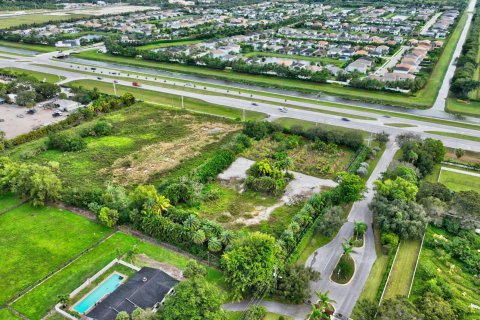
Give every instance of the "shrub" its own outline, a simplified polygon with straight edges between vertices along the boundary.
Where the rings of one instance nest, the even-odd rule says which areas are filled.
[[[94,124],[94,125],[90,127],[85,129],[82,133],[82,136],[106,136],[111,134],[113,126],[109,122],[103,121],[99,121]]]
[[[260,305],[253,305],[247,310],[243,318],[243,319],[248,320],[261,320],[267,315],[267,311],[265,307]]]
[[[105,207],[101,208],[98,216],[99,220],[105,225],[111,228],[115,226],[119,218],[119,214],[117,210],[106,208],[108,207]]]
[[[244,126],[243,133],[252,138],[256,140],[260,140],[266,137],[268,133],[268,128],[266,123],[265,122],[253,121],[247,121]]]
[[[48,148],[53,149],[57,149],[63,151],[78,151],[86,148],[86,144],[80,135],[70,132],[61,132],[55,133],[50,135],[48,139]]]

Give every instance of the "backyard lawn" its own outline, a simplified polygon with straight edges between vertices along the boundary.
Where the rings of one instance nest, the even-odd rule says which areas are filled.
[[[400,246],[395,262],[392,267],[390,277],[386,285],[385,293],[383,299],[393,298],[398,295],[407,296],[414,273],[415,266],[420,249],[421,241],[419,240],[402,240]]]
[[[14,206],[19,204],[20,202],[21,201],[17,198],[16,198],[11,194],[0,194],[0,213],[4,212],[8,210]]]
[[[23,290],[59,267],[101,239],[107,236],[110,230],[91,221],[67,211],[51,207],[37,208],[25,204],[0,216],[0,260],[2,264],[0,271],[0,304],[5,303]]]
[[[337,59],[325,57],[320,57],[300,56],[274,53],[270,52],[251,52],[246,54],[243,56],[250,57],[273,57],[289,59],[294,59],[310,61],[317,62],[321,62],[329,64],[332,64],[336,66],[341,67],[346,64],[345,63],[345,62]]]
[[[32,319],[39,319],[47,313],[57,301],[58,295],[68,294],[112,260],[129,250],[136,244],[137,254],[144,254],[159,262],[167,263],[182,269],[186,266],[189,259],[177,253],[122,233],[117,233],[107,238],[111,230],[83,217],[64,210],[48,207],[39,209],[28,205],[23,205],[0,216],[0,233],[2,237],[0,241],[0,257],[2,264],[0,271],[0,303],[4,303],[27,287],[50,273],[58,270],[64,263],[77,256],[87,248],[92,248],[64,269],[56,273],[31,291],[22,296],[13,304],[14,308]],[[223,288],[223,276],[221,272],[208,267],[207,280]],[[7,309],[0,309],[0,320],[14,318]],[[96,242],[105,238],[107,240],[94,247]]]
[[[448,171],[442,168],[439,175],[438,180],[440,182],[446,186],[450,189],[456,192],[463,191],[474,190],[480,193],[480,177],[478,176],[470,175],[468,171],[463,171],[466,173]]]
[[[183,269],[186,265],[189,259],[171,251],[155,245],[140,240],[132,236],[121,233],[116,233],[104,242],[55,275],[33,290],[28,293],[13,304],[14,308],[33,319],[39,319],[47,313],[53,306],[56,303],[58,295],[68,294],[83,283],[86,279],[90,277],[115,258],[129,250],[135,245],[139,254],[142,253],[159,262],[167,263]],[[223,277],[221,272],[207,267],[208,271],[207,280],[220,286],[223,282]]]

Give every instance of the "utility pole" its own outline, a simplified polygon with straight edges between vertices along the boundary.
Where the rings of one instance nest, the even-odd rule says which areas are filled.
[[[368,147],[370,147],[372,139],[372,132],[370,132],[368,139]]]
[[[246,112],[245,108],[242,109],[243,113],[243,122],[245,122],[246,118]]]
[[[116,85],[116,84],[114,81],[113,83],[114,95],[117,96]]]
[[[182,109],[185,110],[184,101],[184,96],[183,95],[181,96],[182,102]]]

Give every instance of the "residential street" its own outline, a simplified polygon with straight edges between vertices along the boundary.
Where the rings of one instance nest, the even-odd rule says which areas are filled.
[[[441,87],[437,97],[431,110],[443,111],[446,106],[446,100],[448,96],[452,79],[455,72],[456,66],[456,61],[458,57],[459,57],[466,39],[471,23],[477,0],[470,0],[467,11],[468,17],[464,28],[459,39],[446,73]]]
[[[335,238],[331,242],[315,251],[307,261],[306,266],[310,266],[321,273],[321,280],[311,283],[311,291],[329,291],[332,299],[336,301],[334,305],[338,313],[349,316],[354,308],[356,302],[362,291],[371,269],[376,259],[374,236],[372,227],[372,212],[367,208],[374,195],[373,186],[373,182],[379,179],[381,173],[385,171],[393,159],[398,147],[392,140],[387,145],[386,149],[367,182],[367,191],[363,200],[354,203],[349,215],[347,221],[342,227]],[[343,252],[341,244],[352,236],[355,221],[359,222],[364,221],[369,227],[365,236],[364,247],[355,249],[352,255],[355,262],[355,273],[353,278],[349,283],[344,285],[338,284],[330,280],[330,276],[334,269]],[[315,301],[315,295],[312,295],[312,301]]]

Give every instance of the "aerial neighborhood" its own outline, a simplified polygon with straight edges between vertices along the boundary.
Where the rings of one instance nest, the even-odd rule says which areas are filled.
[[[0,320],[479,320],[480,314],[480,0],[359,1],[325,0],[17,0],[0,2]]]

